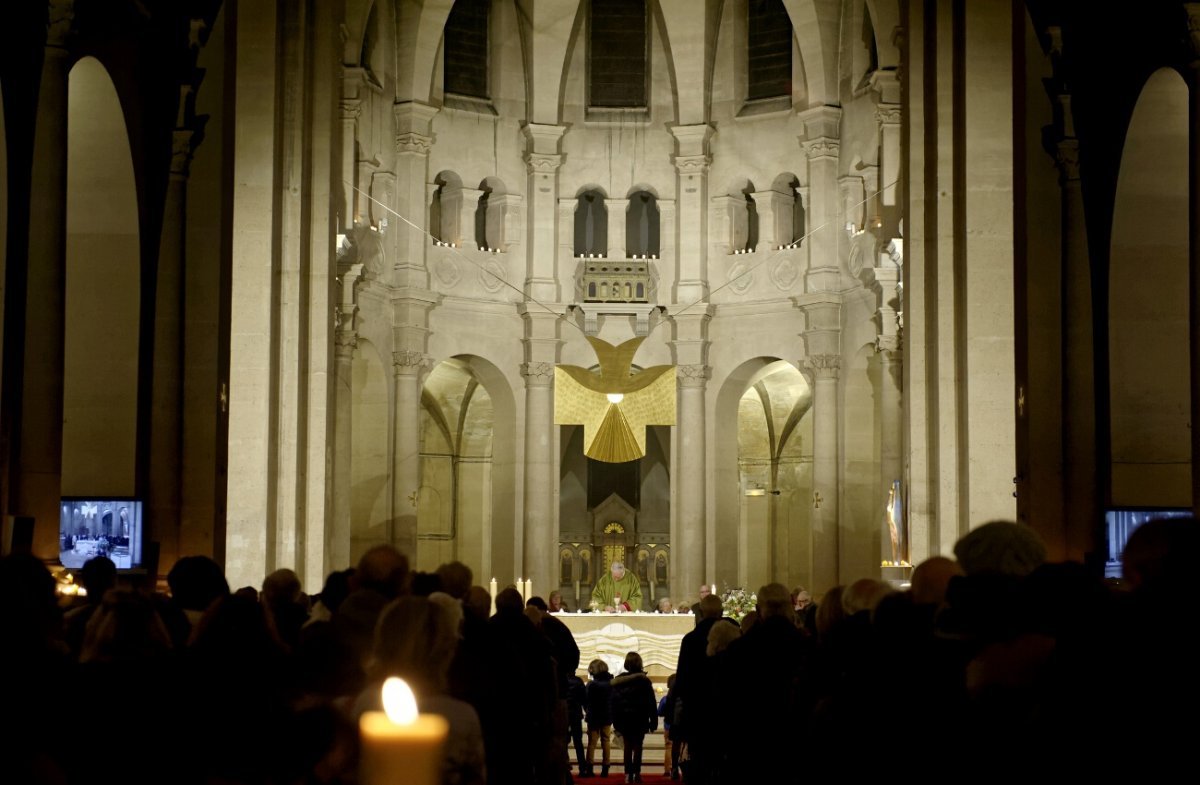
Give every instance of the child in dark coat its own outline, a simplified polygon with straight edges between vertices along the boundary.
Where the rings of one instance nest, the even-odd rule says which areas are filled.
[[[641,768],[645,733],[657,730],[658,724],[657,704],[652,683],[644,671],[641,656],[635,652],[629,652],[624,661],[625,672],[613,680],[611,701],[613,724],[623,739],[625,778],[626,783],[642,783]]]
[[[586,687],[586,712],[588,736],[586,767],[586,773],[580,776],[594,776],[594,755],[597,741],[601,741],[602,751],[602,776],[607,777],[610,764],[612,719],[610,701],[612,676],[603,660],[595,659],[588,665],[588,672],[591,680]]]

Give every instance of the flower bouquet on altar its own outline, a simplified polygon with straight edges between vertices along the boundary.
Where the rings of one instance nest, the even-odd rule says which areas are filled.
[[[724,616],[740,623],[748,614],[756,609],[757,599],[756,594],[739,587],[735,587],[724,592],[721,596]]]

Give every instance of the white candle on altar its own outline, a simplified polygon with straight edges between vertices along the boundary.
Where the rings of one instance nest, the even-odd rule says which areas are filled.
[[[522,597],[523,605],[527,598],[524,593],[525,591],[525,583],[522,578],[518,577],[516,580],[516,588],[519,593]]]
[[[498,585],[496,579],[493,577],[490,582],[489,587],[489,591],[491,598],[491,615],[495,615],[496,610],[495,601],[498,589]]]
[[[393,677],[384,682],[382,700],[385,711],[368,711],[360,718],[360,782],[364,785],[381,785],[402,782],[418,785],[435,785],[441,781],[444,744],[448,733],[448,723],[442,716],[431,714],[419,714],[413,693],[403,680]]]
[[[574,583],[574,587],[575,591],[574,593],[576,606],[576,610],[579,611],[580,595],[580,582],[577,578]]]
[[[526,602],[533,597],[532,583],[531,579],[526,579],[524,584],[525,598]]]
[[[655,583],[653,579],[649,580],[650,593],[650,597],[652,604],[655,600]]]
[[[717,588],[716,587],[715,583],[711,585],[711,594],[716,595]]]

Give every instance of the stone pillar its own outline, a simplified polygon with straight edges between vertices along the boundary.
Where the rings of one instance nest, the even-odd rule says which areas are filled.
[[[688,304],[706,298],[709,290],[707,263],[708,243],[707,223],[709,206],[707,191],[707,178],[711,159],[708,149],[708,143],[714,131],[713,126],[706,124],[674,126],[669,129],[678,143],[674,163],[678,174],[677,193],[677,230],[676,290],[674,300],[679,303]]]
[[[56,552],[62,473],[63,388],[65,340],[65,267],[68,81],[70,58],[67,46],[74,17],[74,0],[54,0],[49,3],[49,17],[34,130],[30,201],[29,248],[25,297],[24,352],[21,381],[21,398],[16,450],[17,466],[11,482],[10,510],[14,515],[33,516],[36,522],[34,551],[38,556],[52,557]]]
[[[901,156],[901,112],[899,80],[894,72],[878,70],[872,78],[873,86],[879,95],[875,118],[879,128],[879,163],[878,182],[880,217],[883,221],[880,237],[885,241],[899,235],[899,219]]]
[[[841,108],[820,105],[799,114],[805,128],[805,133],[801,143],[808,160],[808,178],[809,198],[806,205],[809,256],[808,291],[835,290],[840,286],[839,233],[844,227],[846,218],[839,214],[840,192],[838,178]]]
[[[363,268],[362,262],[346,265],[341,271],[341,298],[338,306],[334,350],[335,375],[334,396],[335,409],[334,426],[334,460],[332,484],[332,520],[329,529],[327,560],[333,569],[344,569],[350,565],[352,525],[351,480],[353,447],[352,434],[352,361],[357,344],[355,288]]]
[[[521,365],[521,373],[525,380],[524,540],[523,555],[523,573],[538,585],[545,586],[555,585],[558,532],[556,524],[555,483],[556,462],[553,418],[554,392],[554,362],[530,361]]]
[[[194,146],[199,141],[191,128],[179,128],[174,131],[172,160],[165,197],[155,293],[154,331],[147,501],[147,520],[161,542],[169,535],[175,540],[176,556],[186,555],[178,552],[182,482],[183,322],[187,179]]]
[[[755,248],[758,253],[771,253],[779,244],[777,237],[779,230],[778,220],[779,214],[776,209],[776,196],[780,196],[776,191],[770,190],[752,193],[752,197],[755,205],[758,223],[758,241]]]
[[[803,364],[813,389],[813,473],[812,554],[813,563],[812,580],[816,592],[823,593],[839,583],[839,561],[838,476],[839,462],[838,439],[838,381],[841,359],[837,354],[818,354],[805,357]]]
[[[558,212],[557,173],[565,157],[558,151],[565,126],[529,123],[522,128],[527,140],[526,160],[528,173],[527,200],[528,242],[525,292],[527,296],[544,303],[557,302],[559,298],[556,227]]]
[[[395,287],[424,289],[428,288],[428,272],[425,266],[425,253],[429,243],[426,231],[427,212],[425,202],[426,184],[428,180],[428,156],[434,141],[431,129],[431,123],[438,110],[434,107],[412,101],[396,104],[393,110],[395,133],[396,171],[394,208],[402,219],[391,216],[388,223],[389,246],[393,253],[392,283]],[[473,222],[467,236],[473,237]]]
[[[360,203],[363,197],[354,187],[369,188],[370,183],[361,181],[357,177],[359,171],[357,137],[357,125],[361,112],[363,100],[360,91],[366,81],[364,68],[343,67],[342,96],[339,104],[341,131],[341,177],[343,181],[341,187],[344,197],[341,232],[345,231],[359,222],[362,217]]]
[[[1080,530],[1089,531],[1098,521],[1100,514],[1097,451],[1093,319],[1091,268],[1078,161],[1078,140],[1072,137],[1059,140],[1056,149],[1056,160],[1059,167],[1062,192],[1063,262],[1063,392],[1064,522],[1076,522]],[[1066,532],[1063,557],[1083,561],[1084,554],[1075,538]],[[1063,107],[1068,117],[1070,113],[1068,105]]]
[[[1200,121],[1200,3],[1184,3],[1187,19],[1192,58],[1189,64],[1191,76],[1189,85],[1191,97],[1189,105],[1190,147],[1189,166],[1189,231],[1190,253],[1189,297],[1190,308],[1189,333],[1191,396],[1191,423],[1200,423],[1200,374],[1200,132],[1197,125]],[[1194,515],[1200,515],[1200,427],[1192,426],[1191,433],[1192,506]]]
[[[706,385],[712,371],[705,364],[686,364],[677,366],[678,405],[677,410],[678,446],[677,491],[674,495],[677,523],[677,537],[672,549],[675,573],[671,578],[672,584],[682,596],[693,596],[700,584],[715,581],[715,572],[711,571],[707,563],[706,466]]]
[[[628,252],[626,245],[626,236],[627,214],[629,203],[629,199],[609,198],[606,201],[608,227],[607,250],[607,259],[625,259]]]
[[[423,351],[401,350],[393,353],[394,381],[392,519],[390,537],[392,544],[409,557],[411,567],[417,568],[417,506],[420,483],[420,455],[421,389],[424,372],[428,369],[429,360]]]

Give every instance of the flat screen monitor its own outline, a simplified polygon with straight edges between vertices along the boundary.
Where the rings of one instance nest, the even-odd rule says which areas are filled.
[[[1105,571],[1105,578],[1123,578],[1122,564],[1123,552],[1131,534],[1136,528],[1144,523],[1154,519],[1188,517],[1192,516],[1192,510],[1163,508],[1125,508],[1107,510],[1106,518],[1107,543],[1108,547]]]
[[[60,510],[60,562],[67,569],[79,569],[90,558],[103,555],[111,559],[119,570],[135,569],[142,566],[143,536],[143,502],[137,499],[113,497],[68,497],[62,499]]]

